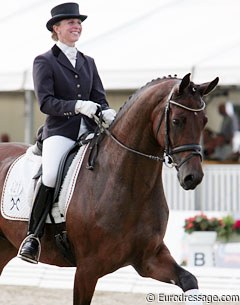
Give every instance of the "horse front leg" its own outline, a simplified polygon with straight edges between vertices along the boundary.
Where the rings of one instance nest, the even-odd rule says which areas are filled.
[[[162,243],[155,255],[146,255],[140,265],[134,265],[134,267],[139,274],[144,277],[148,277],[164,282],[177,285],[182,289],[186,296],[186,305],[203,305],[200,294],[198,288],[198,283],[196,277],[176,263],[176,262],[171,255],[168,249],[164,243]]]
[[[90,305],[94,293],[98,278],[95,277],[97,276],[92,275],[92,272],[90,272],[85,268],[77,268],[76,270],[74,284],[74,286],[73,305]]]

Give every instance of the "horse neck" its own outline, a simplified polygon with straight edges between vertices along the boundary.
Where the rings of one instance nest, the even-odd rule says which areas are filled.
[[[147,88],[141,96],[137,96],[135,101],[130,101],[130,105],[127,106],[117,118],[111,129],[111,132],[121,143],[130,148],[148,155],[159,156],[163,156],[164,147],[160,147],[157,143],[153,133],[151,117],[152,112],[159,102],[159,98],[156,97],[155,90],[154,88]],[[129,151],[120,146],[116,147],[116,144],[110,139],[108,145],[108,150],[112,149],[111,155],[118,155],[115,165],[122,174],[127,176],[129,180],[137,180],[143,173],[147,177],[151,177],[152,182],[159,180],[161,177],[162,162],[157,162],[148,158]]]
[[[142,88],[145,89],[132,97],[121,110],[111,131],[118,139],[121,142],[128,146],[140,151],[147,152],[150,154],[156,154],[163,153],[165,147],[160,147],[157,143],[154,134],[153,130],[152,113],[157,106],[163,102],[171,90],[171,86],[166,86],[165,82],[155,84],[153,80],[153,85]],[[161,110],[164,114],[165,109],[164,104]],[[161,93],[161,98],[160,95],[160,91]]]

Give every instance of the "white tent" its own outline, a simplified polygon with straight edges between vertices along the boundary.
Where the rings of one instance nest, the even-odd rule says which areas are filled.
[[[80,0],[80,12],[88,15],[88,19],[83,23],[83,33],[77,47],[87,54],[94,57],[106,89],[116,89],[137,88],[154,78],[170,74],[176,74],[180,77],[191,71],[195,82],[205,82],[219,76],[221,85],[240,85],[240,63],[239,59],[240,49],[240,0],[123,0],[119,1],[105,0]],[[50,8],[64,1],[47,0],[12,0],[3,4],[0,16],[1,51],[0,64],[0,91],[33,89],[31,73],[32,62],[35,56],[49,49],[53,44],[45,25],[50,16]]]

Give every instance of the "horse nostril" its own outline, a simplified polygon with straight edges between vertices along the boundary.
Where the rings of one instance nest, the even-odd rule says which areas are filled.
[[[186,190],[195,189],[195,188],[202,180],[203,175],[199,175],[198,173],[193,173],[186,175],[181,178],[181,177],[179,174],[178,176],[181,186]]]
[[[192,183],[194,179],[194,175],[190,174],[191,175],[187,175],[184,179],[184,181],[187,185],[188,184]]]

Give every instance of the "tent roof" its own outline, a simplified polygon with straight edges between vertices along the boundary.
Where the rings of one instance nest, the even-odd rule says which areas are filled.
[[[240,2],[236,0],[153,0],[147,1],[143,0],[124,0],[118,1],[106,0],[102,2],[95,0],[81,0],[80,7],[81,13],[88,15],[88,19],[83,23],[83,33],[77,45],[80,50],[89,55],[94,57],[106,89],[116,89],[137,88],[154,78],[176,73],[180,78],[191,71],[195,82],[207,82],[219,75],[221,85],[240,85],[240,63],[239,59],[240,49],[240,21],[239,16]],[[51,7],[62,2],[53,0],[49,1],[39,0],[11,0],[0,14],[0,31],[3,44],[1,48],[0,67],[0,90],[11,90],[32,89],[31,65],[35,56],[49,49],[53,44],[45,25],[50,16]]]

